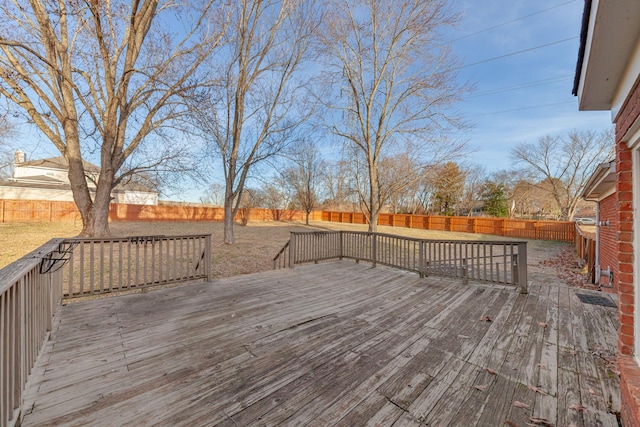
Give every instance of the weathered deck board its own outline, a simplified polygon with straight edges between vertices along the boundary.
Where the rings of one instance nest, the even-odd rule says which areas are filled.
[[[616,425],[615,411],[620,409],[617,384],[598,355],[616,351],[617,309],[580,303],[575,290],[556,283],[531,283],[529,295],[520,295],[518,290],[479,285],[464,286],[456,281],[434,278],[420,279],[417,275],[350,262],[332,262],[137,294],[71,304],[62,309],[27,390],[24,426],[57,425],[145,425],[206,426],[293,425],[384,426],[435,425],[496,426],[508,421],[525,426],[533,416],[557,425]]]

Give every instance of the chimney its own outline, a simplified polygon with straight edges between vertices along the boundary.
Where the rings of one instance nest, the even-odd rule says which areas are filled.
[[[19,150],[16,150],[14,154],[14,160],[15,164],[25,163],[25,154],[23,151]]]

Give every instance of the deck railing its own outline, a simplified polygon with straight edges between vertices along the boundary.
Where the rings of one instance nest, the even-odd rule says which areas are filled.
[[[434,275],[458,278],[466,284],[470,281],[484,282],[518,286],[522,293],[527,293],[527,242],[492,241],[424,240],[379,233],[343,231],[329,231],[327,232],[292,232],[288,243],[273,260],[274,268],[291,267],[297,264],[316,262],[323,260],[348,258],[370,262],[375,266],[379,264],[416,272],[423,276]]]
[[[62,244],[62,239],[55,239],[0,271],[0,425],[12,426],[18,422],[24,387],[31,370],[52,326],[52,320],[61,299],[62,289],[62,275],[60,270],[49,269],[45,259],[50,259],[58,250]]]
[[[0,270],[0,426],[11,426],[19,424],[23,392],[29,375],[51,328],[56,310],[63,298],[86,296],[203,279],[207,282],[211,277],[211,235],[193,235],[189,236],[154,236],[96,239],[55,239],[19,260]]]
[[[202,279],[208,281],[211,275],[211,235],[190,235],[188,236],[141,236],[118,238],[90,239],[78,238],[65,240],[66,261],[63,270],[64,278],[63,296],[69,298],[116,292]]]

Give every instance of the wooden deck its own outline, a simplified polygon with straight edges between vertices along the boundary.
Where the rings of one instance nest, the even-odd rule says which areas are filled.
[[[609,295],[570,288],[534,277],[528,295],[520,295],[517,290],[475,285],[464,286],[457,281],[419,277],[414,274],[345,261],[318,264],[138,294],[70,304],[63,307],[27,390],[24,426],[65,425],[269,426],[273,425],[472,426],[518,426],[533,425],[618,426],[614,413],[620,407],[617,377],[606,369],[607,356],[616,352],[617,309],[581,302],[575,294]]]

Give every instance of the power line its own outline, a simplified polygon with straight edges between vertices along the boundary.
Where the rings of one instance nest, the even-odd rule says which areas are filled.
[[[474,98],[478,97],[491,95],[508,92],[521,89],[545,85],[558,82],[572,79],[574,75],[566,75],[566,76],[551,78],[530,82],[488,90],[475,93],[466,98]]]
[[[579,37],[577,36],[572,37],[545,44],[533,47],[510,53],[490,58],[473,63],[453,68],[452,70],[456,70],[466,68],[477,65],[489,62],[508,57],[527,52],[558,44],[561,43],[576,39]]]
[[[490,112],[469,116],[466,117],[479,117],[484,116],[501,114],[506,113],[527,110],[541,108],[560,105],[569,104],[573,104],[573,101],[562,102],[542,105],[524,107],[506,110]]]
[[[467,38],[474,35],[494,29],[531,17],[565,5],[575,2],[577,0],[571,0],[536,12],[505,22],[488,27],[465,35],[460,37],[451,41],[453,42]]]

